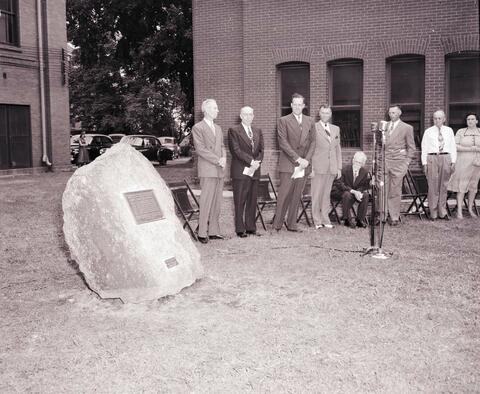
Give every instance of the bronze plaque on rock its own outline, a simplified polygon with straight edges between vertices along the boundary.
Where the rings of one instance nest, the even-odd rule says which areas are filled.
[[[131,192],[124,193],[124,195],[127,200],[128,204],[137,224],[142,224],[159,220],[164,219],[164,215],[156,198],[152,189],[146,190]]]

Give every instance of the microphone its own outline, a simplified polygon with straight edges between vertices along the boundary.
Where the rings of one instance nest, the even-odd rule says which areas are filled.
[[[385,132],[387,129],[388,122],[384,120],[382,120],[378,123],[380,123],[379,129],[381,132]]]

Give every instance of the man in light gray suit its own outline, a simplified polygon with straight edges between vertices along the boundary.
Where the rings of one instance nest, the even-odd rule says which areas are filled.
[[[207,243],[209,239],[223,239],[220,233],[219,220],[223,190],[224,176],[224,171],[226,163],[226,154],[223,141],[222,128],[214,123],[219,111],[215,99],[208,99],[202,102],[202,111],[204,115],[204,119],[193,126],[192,131],[193,140],[198,160],[198,173],[201,188],[198,238],[200,242]]]
[[[390,223],[393,227],[399,225],[401,197],[403,178],[407,172],[410,163],[415,153],[415,147],[413,127],[399,119],[402,113],[400,106],[394,105],[389,108],[389,113],[390,121],[387,125],[387,130],[385,133],[385,174],[386,210],[384,209],[383,190],[382,185],[380,188],[379,198],[380,202],[380,211],[382,220],[385,220],[387,215],[390,214]],[[383,181],[383,169],[380,168],[379,178],[380,186]],[[381,166],[383,161],[380,161]]]
[[[330,123],[332,112],[331,108],[327,105],[323,105],[320,109],[320,121],[315,124],[316,136],[315,150],[312,157],[312,185],[311,189],[312,203],[312,214],[316,229],[323,228],[334,228],[329,219],[330,205],[330,195],[334,178],[340,178],[342,173],[342,160],[340,140],[340,128]]]
[[[280,151],[279,164],[280,185],[278,194],[277,207],[273,224],[273,228],[278,231],[282,228],[286,213],[288,212],[286,224],[287,230],[297,232],[299,231],[297,223],[298,211],[306,177],[311,170],[310,162],[315,146],[315,124],[312,117],[302,114],[305,105],[303,95],[293,94],[291,103],[292,113],[279,119],[277,128]],[[292,177],[295,169],[299,170],[304,169],[304,176],[293,179]]]

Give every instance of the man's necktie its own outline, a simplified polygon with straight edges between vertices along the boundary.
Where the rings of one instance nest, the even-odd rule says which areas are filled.
[[[389,131],[388,130],[388,135],[391,135],[393,131],[394,127],[394,122],[390,122]]]
[[[358,171],[354,171],[353,174],[353,182],[355,182],[355,181],[358,176]]]
[[[441,130],[441,128],[439,128],[438,140],[439,148],[439,153],[443,151],[445,143],[444,140]]]
[[[328,130],[326,125],[324,125],[324,129],[329,139],[331,136],[331,135],[329,131],[330,130]]]
[[[253,133],[250,126],[248,127],[247,128],[247,135],[250,140],[252,148],[252,152],[254,150],[254,146]]]

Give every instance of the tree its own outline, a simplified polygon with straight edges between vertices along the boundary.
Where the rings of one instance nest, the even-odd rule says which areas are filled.
[[[74,55],[70,82],[72,113],[88,127],[95,126],[98,131],[109,132],[120,129],[134,132],[143,131],[161,134],[175,135],[179,124],[187,125],[192,123],[193,95],[193,82],[192,78],[193,60],[191,24],[191,1],[185,0],[170,1],[158,0],[67,0],[68,38],[78,49]]]

